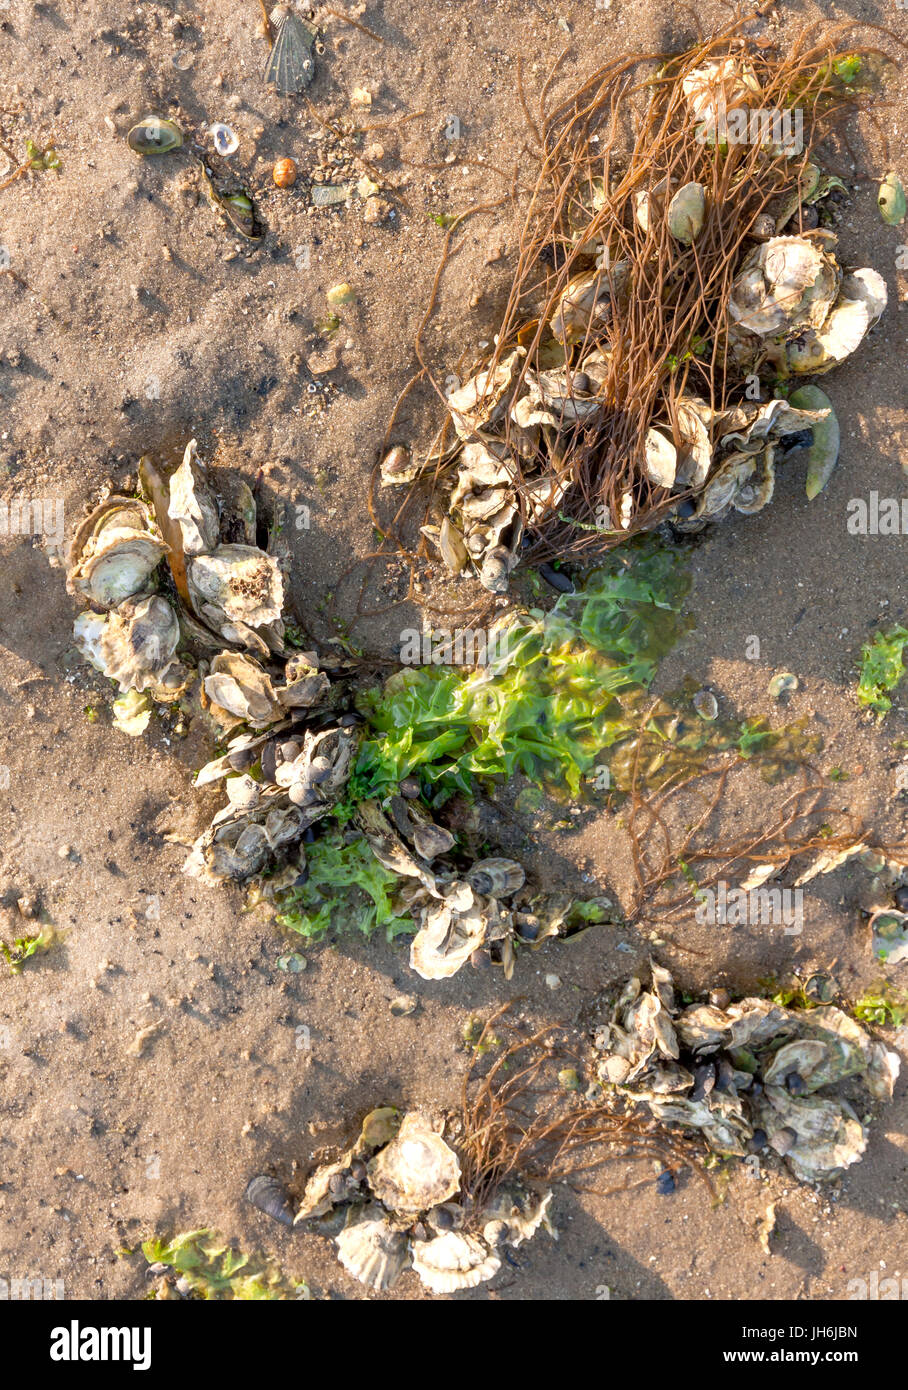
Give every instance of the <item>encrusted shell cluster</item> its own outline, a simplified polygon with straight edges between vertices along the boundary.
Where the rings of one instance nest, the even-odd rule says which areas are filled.
[[[367,1287],[382,1292],[392,1288],[404,1271],[411,1268],[431,1293],[444,1294],[475,1287],[493,1278],[501,1267],[503,1247],[521,1245],[543,1227],[555,1235],[547,1214],[552,1192],[537,1193],[518,1180],[499,1186],[483,1207],[475,1209],[461,1190],[461,1165],[455,1150],[445,1141],[441,1129],[419,1110],[403,1114],[386,1106],[369,1114],[356,1141],[339,1159],[318,1166],[310,1176],[294,1224],[309,1223],[316,1231],[340,1218],[344,1225],[333,1236],[339,1261],[348,1272]],[[284,1221],[284,1207],[264,1176],[251,1182],[246,1194],[256,1207]]]
[[[848,1078],[860,1079],[874,1100],[891,1100],[900,1059],[839,1008],[829,1004],[806,1010],[791,1009],[763,998],[746,998],[725,1008],[703,1003],[678,1008],[669,971],[652,962],[652,988],[646,992],[636,978],[630,980],[592,1040],[602,1058],[597,1068],[600,1081],[620,1088],[660,1122],[699,1132],[710,1147],[720,1154],[742,1156],[766,1146],[782,1156],[797,1178],[811,1182],[831,1180],[861,1158],[867,1143],[867,1130],[844,1095],[818,1093]]]
[[[301,839],[308,827],[333,809],[346,787],[359,739],[356,728],[333,724],[323,714],[331,683],[315,651],[285,651],[283,558],[256,546],[256,505],[247,485],[227,475],[216,491],[198,457],[196,442],[191,440],[178,467],[166,481],[146,459],[142,470],[150,500],[113,496],[96,508],[78,527],[69,552],[68,589],[92,606],[75,620],[74,637],[83,656],[120,686],[116,726],[135,735],[147,726],[151,700],[171,703],[195,687],[203,707],[228,738],[227,751],[200,770],[198,786],[222,780],[227,802],[193,846],[184,870],[212,884],[225,879],[245,881],[269,868],[271,891],[296,880],[306,865]],[[318,709],[319,728],[308,727]]]

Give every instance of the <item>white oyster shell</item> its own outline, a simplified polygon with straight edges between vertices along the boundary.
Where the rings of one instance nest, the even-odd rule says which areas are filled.
[[[360,1212],[352,1215],[349,1224],[334,1238],[340,1263],[358,1281],[377,1291],[385,1291],[393,1286],[410,1261],[406,1237],[403,1232],[395,1228],[387,1214],[379,1205],[371,1204]]]
[[[411,1246],[412,1267],[424,1285],[433,1293],[443,1294],[477,1286],[493,1277],[501,1267],[500,1258],[478,1237],[459,1231],[448,1231],[427,1241],[412,1241]]]
[[[397,1136],[370,1161],[369,1168],[369,1183],[375,1197],[391,1210],[406,1213],[422,1212],[445,1201],[459,1192],[461,1173],[458,1158],[424,1116],[412,1111],[404,1117]]]

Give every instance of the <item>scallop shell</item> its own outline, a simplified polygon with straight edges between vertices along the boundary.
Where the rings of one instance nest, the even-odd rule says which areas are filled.
[[[394,1227],[386,1212],[376,1204],[371,1204],[352,1216],[348,1224],[335,1238],[339,1262],[353,1277],[366,1286],[380,1292],[391,1289],[410,1262],[406,1235]]]
[[[448,1231],[427,1241],[412,1241],[410,1246],[412,1266],[422,1283],[433,1293],[442,1294],[475,1287],[493,1278],[501,1266],[501,1259],[477,1237],[460,1231]]]
[[[444,1202],[459,1193],[461,1170],[457,1156],[425,1118],[416,1111],[404,1115],[398,1135],[369,1162],[369,1184],[374,1195],[387,1209],[404,1213],[418,1213]]]

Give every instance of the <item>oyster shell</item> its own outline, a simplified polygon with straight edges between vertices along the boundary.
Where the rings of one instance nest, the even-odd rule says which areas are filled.
[[[256,820],[239,816],[230,821],[211,827],[198,838],[183,866],[183,872],[212,885],[228,880],[242,881],[260,872],[268,862],[271,848],[263,825]]]
[[[620,261],[609,267],[586,272],[571,279],[561,294],[550,323],[553,336],[564,345],[594,340],[603,334],[611,320],[614,302],[623,295],[628,282],[629,262]]]
[[[838,298],[823,323],[807,329],[786,347],[789,368],[796,373],[825,373],[844,360],[857,349],[871,327],[877,322],[887,304],[887,288],[882,278],[873,268],[864,268],[844,277]]]
[[[512,895],[522,888],[526,880],[525,870],[518,862],[510,859],[492,857],[474,862],[466,876],[466,880],[475,893],[482,896],[505,897]]]
[[[867,1145],[866,1131],[846,1102],[827,1099],[815,1095],[795,1097],[780,1086],[766,1085],[762,1095],[754,1098],[753,1109],[756,1122],[766,1133],[770,1146],[774,1148],[783,1131],[793,1131],[794,1140],[786,1133],[781,1146],[785,1160],[799,1180],[810,1182],[831,1180],[862,1157]]]
[[[461,1231],[452,1230],[443,1233],[427,1241],[413,1241],[410,1247],[412,1267],[424,1285],[433,1293],[442,1294],[475,1287],[493,1278],[501,1266],[501,1259],[479,1238]]]
[[[507,403],[504,398],[515,380],[525,353],[524,348],[517,348],[496,364],[481,371],[448,396],[448,407],[456,431],[461,439],[470,440],[478,431],[501,420],[506,413]]]
[[[211,672],[203,679],[203,687],[213,707],[212,712],[221,724],[228,726],[242,721],[254,728],[263,728],[279,719],[283,711],[267,673],[257,661],[241,653],[222,652],[211,662]]]
[[[174,658],[180,635],[177,616],[167,599],[155,595],[142,599],[127,599],[113,612],[105,616],[89,613],[81,614],[74,623],[74,636],[81,652],[93,665],[107,676],[117,681],[121,692],[165,689],[165,699],[175,698],[182,692],[178,687],[173,694],[166,693],[165,680],[168,675],[178,675],[177,686],[184,686],[186,671]]]
[[[321,702],[330,689],[330,681],[327,675],[317,669],[317,657],[315,653],[300,653],[292,655],[284,667],[284,683],[275,687],[275,693],[280,704],[288,709],[312,708]]]
[[[239,544],[218,545],[209,553],[193,556],[187,567],[189,589],[198,611],[222,632],[231,626],[240,630],[261,628],[280,621],[283,599],[283,578],[276,560],[256,547]]]
[[[370,1187],[375,1197],[390,1210],[407,1214],[423,1212],[448,1200],[459,1192],[461,1173],[458,1158],[424,1116],[415,1111],[404,1116],[397,1136],[372,1159],[368,1165]]]
[[[338,1259],[347,1272],[366,1286],[380,1292],[392,1288],[403,1271],[409,1266],[410,1258],[405,1234],[394,1226],[387,1213],[378,1204],[371,1204],[358,1212],[352,1212],[347,1225],[335,1238]]]
[[[729,312],[734,323],[741,329],[761,337],[772,337],[822,325],[838,293],[841,274],[833,256],[825,249],[819,233],[800,236],[776,237],[758,246],[747,256],[734,280],[729,301]]]
[[[217,504],[207,484],[204,471],[198,461],[197,442],[194,438],[187,444],[182,462],[170,479],[169,490],[168,517],[179,526],[184,556],[195,556],[212,550],[217,546],[219,538],[219,524]]]
[[[542,1225],[556,1239],[557,1234],[551,1224],[548,1212],[553,1196],[552,1190],[547,1190],[541,1194],[532,1193],[516,1183],[504,1183],[498,1187],[491,1201],[482,1211],[483,1235],[489,1245],[494,1246],[502,1241],[516,1248],[533,1237]]]
[[[688,109],[694,120],[703,123],[705,137],[715,140],[718,120],[722,111],[749,106],[755,94],[759,94],[760,87],[751,68],[730,57],[711,59],[690,71],[682,80],[682,92],[687,101]]]
[[[660,487],[671,488],[675,481],[677,466],[677,452],[673,443],[665,435],[655,428],[648,428],[645,440],[645,472],[649,481]]]
[[[451,978],[486,940],[487,920],[477,906],[462,912],[456,911],[447,901],[434,903],[422,913],[422,924],[411,944],[410,965],[423,979],[434,980]]]
[[[113,496],[94,510],[78,528],[70,548],[67,590],[72,594],[79,593],[98,607],[109,609],[143,591],[167,550],[165,543],[152,529],[148,510],[138,500]]]

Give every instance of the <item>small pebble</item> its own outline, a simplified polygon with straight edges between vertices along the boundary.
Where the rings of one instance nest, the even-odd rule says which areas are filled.
[[[545,985],[551,990],[556,990],[561,987],[562,982],[560,977],[556,974],[552,973],[548,973],[545,977]]]

